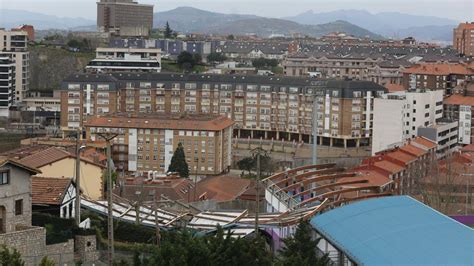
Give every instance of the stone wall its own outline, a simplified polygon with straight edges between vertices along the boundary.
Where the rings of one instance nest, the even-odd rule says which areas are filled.
[[[96,235],[90,235],[84,236],[80,235],[76,235],[75,238],[75,248],[76,254],[80,257],[80,261],[84,263],[89,262],[95,262],[100,259],[99,258],[99,253],[97,250],[97,244]]]
[[[41,259],[45,256],[46,252],[46,230],[41,227],[31,227],[29,228],[4,234],[0,234],[0,245],[3,244],[11,248],[15,248],[19,252],[22,254],[22,258],[25,262],[26,265],[35,265],[39,263]]]
[[[67,242],[50,245],[47,245],[45,255],[56,263],[56,265],[63,265],[65,264],[70,265],[74,265],[74,240],[70,238]]]

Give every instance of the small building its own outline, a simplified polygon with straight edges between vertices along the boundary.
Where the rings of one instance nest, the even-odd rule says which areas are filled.
[[[458,128],[459,122],[457,121],[443,120],[436,123],[438,124],[418,128],[417,136],[421,136],[431,140],[437,143],[437,158],[443,158],[452,152],[458,145]]]
[[[171,158],[179,143],[183,145],[185,155],[189,168],[189,175],[216,175],[228,170],[232,162],[232,144],[232,130],[234,122],[227,117],[209,114],[193,115],[149,114],[142,114],[135,116],[124,114],[116,114],[107,116],[91,118],[84,122],[87,140],[100,140],[99,134],[103,132],[113,132],[119,134],[113,141],[113,160],[120,170],[135,172],[157,171],[161,173],[166,173],[171,162]]]
[[[336,265],[471,265],[474,252],[472,241],[474,237],[474,230],[468,227],[408,196],[392,196],[366,200],[346,205],[316,216],[311,219],[311,224],[315,231],[316,237],[321,238],[317,247],[319,252],[328,253],[331,261]]]
[[[23,164],[40,169],[42,173],[37,175],[41,177],[53,177],[59,179],[66,179],[70,180],[75,174],[76,155],[62,149],[55,147],[51,147],[44,150],[39,151],[23,158],[19,161]],[[80,167],[81,177],[81,189],[83,196],[97,200],[103,197],[102,173],[106,166],[97,163],[85,157],[81,157]]]
[[[32,179],[32,207],[33,211],[40,211],[44,213],[49,213],[67,219],[75,217],[75,202],[76,194],[74,182],[70,179],[63,179],[33,176]]]
[[[89,72],[161,72],[161,49],[149,48],[102,48],[100,47],[96,49],[96,58],[89,62],[85,69]]]
[[[0,234],[5,233],[16,232],[21,226],[26,227],[31,226],[31,200],[30,193],[31,181],[30,176],[33,174],[38,174],[42,171],[23,163],[3,156],[0,159]]]

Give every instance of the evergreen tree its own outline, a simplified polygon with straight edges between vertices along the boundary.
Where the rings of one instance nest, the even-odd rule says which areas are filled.
[[[168,22],[167,20],[164,33],[164,37],[167,38],[172,38],[173,36],[173,31],[170,26]]]
[[[175,172],[179,173],[180,176],[184,178],[188,178],[189,176],[189,170],[188,165],[186,161],[184,150],[182,143],[179,143],[171,159],[170,166],[169,164],[168,172]]]
[[[55,266],[55,262],[47,257],[46,255],[45,257],[43,257],[39,265],[40,266]]]
[[[0,265],[3,266],[21,266],[25,265],[24,261],[21,258],[21,254],[15,249],[10,249],[4,245],[0,245]]]
[[[316,250],[319,239],[315,240],[311,239],[312,231],[309,222],[305,221],[301,221],[298,226],[294,235],[294,236],[284,239],[283,241],[285,245],[280,254],[281,258],[280,259],[283,265],[288,266],[296,265],[307,266],[324,266],[329,265],[329,259],[327,254],[319,258],[316,253]]]
[[[186,51],[184,51],[180,53],[177,58],[177,63],[180,68],[185,69],[192,69],[193,67],[196,63],[194,56],[190,53]]]

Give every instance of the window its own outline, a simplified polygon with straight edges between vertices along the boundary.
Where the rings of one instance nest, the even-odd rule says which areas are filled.
[[[21,199],[15,201],[15,215],[22,215],[23,211],[23,200]]]
[[[0,185],[4,185],[9,183],[9,171],[0,171]]]

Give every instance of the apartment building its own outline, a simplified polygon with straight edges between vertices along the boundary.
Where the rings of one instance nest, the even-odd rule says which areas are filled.
[[[460,54],[467,56],[474,56],[474,22],[469,23],[467,22],[465,23],[460,23],[457,28],[453,29],[453,48],[457,50]]]
[[[403,71],[403,87],[407,90],[425,89],[436,90],[441,90],[445,91],[445,95],[449,95],[453,93],[453,88],[471,80],[474,76],[474,69],[467,64],[461,63],[457,63],[453,64],[449,63],[421,63],[408,68]]]
[[[81,126],[84,118],[104,114],[113,114],[117,112],[123,112],[136,115],[144,113],[160,113],[173,114],[188,113],[217,114],[226,116],[235,121],[234,136],[241,138],[292,141],[309,143],[312,141],[313,109],[316,108],[318,143],[322,145],[344,147],[369,146],[371,142],[372,130],[373,100],[387,91],[384,87],[371,82],[346,80],[324,80],[296,77],[241,76],[204,74],[132,73],[115,73],[111,75],[99,75],[79,74],[73,75],[63,81],[61,93],[61,125],[63,130],[72,130]]]
[[[401,46],[345,44],[337,45],[324,43],[322,44],[305,44],[301,46],[298,52],[286,56],[282,63],[285,75],[292,76],[313,76],[325,78],[347,78],[372,81],[385,86],[389,84],[402,84],[403,71],[415,63],[420,62],[445,61],[459,62],[460,58],[454,50],[446,48],[436,48]]]
[[[89,62],[85,69],[89,72],[109,72],[107,73],[116,72],[161,72],[161,49],[145,48],[141,49],[137,48],[99,48],[96,49],[96,58]]]
[[[15,71],[10,73],[13,86],[11,88],[12,100],[11,105],[15,105],[23,100],[25,94],[29,88],[29,52],[27,51],[28,35],[26,31],[8,31],[0,28],[0,58],[9,58],[10,61],[7,60],[0,63],[1,68],[4,64],[9,65],[13,62],[15,67]]]
[[[458,143],[465,145],[474,144],[474,95],[455,94],[448,97],[444,100],[444,117],[451,120],[459,121],[458,130]]]
[[[141,37],[148,37],[153,25],[153,5],[139,4],[138,2],[131,0],[100,0],[97,4],[97,27],[99,32],[109,32],[114,35],[120,36]]]
[[[372,148],[372,154],[401,145],[408,140],[417,136],[418,128],[435,125],[437,121],[441,119],[443,115],[443,91],[430,91],[420,90],[418,91],[407,91],[388,93],[374,100],[374,108]]]
[[[94,141],[101,138],[97,135],[103,132],[114,132],[119,135],[113,140],[114,154],[114,161],[118,167],[128,171],[137,171],[141,172],[152,171],[157,171],[161,173],[166,173],[171,162],[171,158],[179,143],[183,145],[190,172],[190,175],[214,175],[227,171],[231,164],[231,148],[233,122],[230,118],[209,114],[196,115],[164,114],[141,114],[136,116],[124,114],[113,115],[90,118],[84,122],[87,138]]]
[[[437,151],[436,149],[437,158],[444,158],[452,153],[457,146],[458,148],[458,128],[459,122],[444,119],[439,121],[435,124],[424,127],[419,127],[418,130],[417,135],[431,140],[437,144]]]
[[[13,104],[15,95],[15,66],[15,62],[9,57],[0,57],[0,117],[9,117],[9,107]]]

